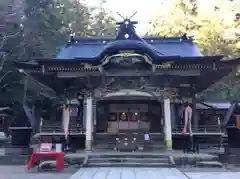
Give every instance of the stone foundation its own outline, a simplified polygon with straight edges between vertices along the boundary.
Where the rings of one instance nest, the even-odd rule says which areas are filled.
[[[4,147],[5,149],[5,155],[17,155],[15,156],[24,155],[31,155],[33,151],[33,149],[28,146],[25,146],[13,145],[10,144]]]

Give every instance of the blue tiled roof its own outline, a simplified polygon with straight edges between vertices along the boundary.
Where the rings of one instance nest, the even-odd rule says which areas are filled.
[[[190,40],[181,41],[178,39],[174,40],[166,38],[164,39],[153,39],[155,40],[146,39],[146,43],[148,43],[151,47],[165,56],[180,56],[185,57],[202,56],[202,55],[198,47]],[[94,43],[93,44],[93,40],[89,40],[91,41],[87,41],[75,43],[61,49],[59,54],[56,59],[65,59],[86,58],[91,58],[96,57],[103,51],[105,47],[109,45],[110,41],[109,40],[107,44],[105,40],[99,41],[99,40]]]
[[[60,51],[60,52],[57,57],[57,59],[67,59],[84,58],[90,58],[98,56],[102,51],[104,49],[104,45],[100,44],[101,45],[82,44],[75,44],[67,47],[63,47]]]
[[[187,42],[181,42],[179,43],[164,43],[154,44],[152,45],[156,50],[160,52],[166,56],[179,56],[186,57],[199,56],[203,56],[200,51],[200,50],[195,44]]]
[[[79,58],[86,59],[95,59],[99,60],[106,55],[110,54],[114,54],[121,50],[133,50],[139,53],[143,52],[148,54],[153,60],[158,59],[159,56],[170,56],[187,57],[191,57],[202,56],[201,52],[195,44],[185,34],[181,37],[164,37],[160,38],[156,37],[142,38],[137,35],[134,26],[138,22],[134,22],[127,18],[122,22],[116,23],[119,27],[118,34],[115,39],[81,39],[75,40],[73,36],[71,36],[70,41],[67,47],[61,49],[57,59],[75,59]]]
[[[216,109],[229,109],[231,105],[231,103],[215,103],[209,102],[205,102],[203,103],[207,104],[205,105],[204,105],[200,103],[197,103],[196,106],[197,109],[209,109],[209,107],[207,106],[206,105],[208,105],[211,106]]]

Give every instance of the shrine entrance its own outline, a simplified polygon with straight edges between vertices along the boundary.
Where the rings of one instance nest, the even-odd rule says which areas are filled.
[[[117,134],[126,132],[127,133],[162,133],[163,124],[162,120],[163,118],[162,109],[161,111],[162,106],[160,102],[153,98],[147,93],[141,93],[134,91],[129,91],[128,89],[127,93],[116,93],[109,95],[97,104],[97,113],[96,126],[97,132],[112,134]]]
[[[148,117],[148,104],[147,104],[127,103],[129,104],[109,104],[108,124],[107,131],[109,133],[115,133],[123,131],[129,131],[127,132],[133,131],[131,132],[144,131],[149,132],[150,128],[150,121]]]
[[[163,127],[163,103],[159,101],[154,97],[148,93],[141,92],[134,90],[121,90],[115,93],[110,93],[106,95],[103,99],[97,102],[96,107],[97,109],[96,114],[96,129],[97,133],[95,137],[95,149],[113,150],[122,151],[151,151],[163,149],[165,147],[164,140]]]

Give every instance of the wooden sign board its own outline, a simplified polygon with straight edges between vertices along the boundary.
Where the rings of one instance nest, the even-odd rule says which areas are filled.
[[[144,139],[145,141],[149,141],[150,139],[150,138],[149,134],[144,134]]]

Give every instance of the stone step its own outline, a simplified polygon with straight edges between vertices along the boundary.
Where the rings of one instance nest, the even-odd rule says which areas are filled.
[[[89,159],[94,158],[106,158],[104,159],[113,158],[123,159],[130,158],[138,158],[142,159],[147,158],[152,158],[156,159],[155,158],[159,159],[164,158],[169,158],[169,156],[164,155],[164,154],[148,152],[141,153],[137,152],[136,153],[134,152],[110,152],[108,153],[104,153],[94,154],[94,153],[89,155]]]
[[[223,164],[217,161],[201,161],[197,163],[197,167],[210,168],[222,168],[223,166]]]
[[[156,145],[160,144],[161,145],[166,143],[163,141],[156,141],[152,140],[150,141],[136,140],[135,143],[138,144],[150,144],[155,145],[156,143]],[[100,140],[95,140],[94,143],[97,144],[115,144],[118,142],[115,140],[102,141]],[[131,141],[125,141],[128,142],[133,142]],[[123,140],[119,142],[124,142]]]
[[[146,151],[155,151],[159,150],[157,151],[161,150],[160,151],[166,148],[165,147],[164,145],[161,146],[146,146],[142,148],[140,147],[142,146],[138,146],[135,150],[139,151],[143,150],[144,151],[148,150]],[[96,145],[94,148],[94,149],[99,150],[111,150],[115,151],[118,149],[114,146],[116,145]],[[126,151],[130,151],[130,149],[126,150]],[[125,149],[121,150],[121,151],[125,151],[124,150]]]
[[[116,140],[116,138],[125,137],[127,137],[127,135],[121,134],[97,134],[96,136],[95,134],[95,139],[98,140],[107,140],[111,139],[112,140]],[[151,140],[164,140],[164,135],[162,134],[155,135],[157,134],[155,134],[151,135],[151,134],[149,135]],[[138,135],[134,135],[132,136],[139,139],[140,138],[144,139],[144,134],[136,134]]]
[[[169,168],[171,167],[175,167],[175,165],[170,163],[143,163],[133,162],[117,163],[108,162],[105,162],[101,163],[89,163],[85,166],[83,167],[165,167]]]
[[[150,134],[150,139],[149,141],[145,141],[144,138],[144,134],[138,134],[133,137],[137,140],[135,141],[137,148],[142,148],[145,150],[156,150],[163,149],[165,148],[164,135],[162,134]],[[128,138],[125,134],[97,134],[95,137],[95,149],[108,149],[115,150],[116,148],[117,140],[116,142],[117,137],[122,143],[125,137]],[[131,140],[126,142],[131,142]]]
[[[117,136],[103,136],[99,137],[101,136],[97,136],[96,135],[95,140],[99,141],[97,140],[102,141],[116,141]]]
[[[150,140],[151,141],[137,140],[136,139],[135,143],[140,144],[163,144],[166,142],[162,141]],[[104,144],[102,143],[107,144],[116,144],[117,141],[115,140],[109,140],[105,142],[106,141],[96,140],[95,139],[95,143],[98,144]]]
[[[226,161],[231,164],[238,165],[239,167],[240,163],[240,155],[239,155],[229,154],[231,155],[227,155],[225,158]]]
[[[89,163],[103,163],[107,162],[108,164],[108,162],[113,163],[124,163],[129,162],[134,163],[132,162],[137,163],[170,163],[169,160],[169,158],[165,157],[167,158],[115,158],[117,157],[111,158],[97,158],[93,157],[95,158],[89,158]]]
[[[28,163],[30,156],[26,155],[16,155],[18,156],[14,155],[0,155],[0,165],[26,165]]]
[[[163,141],[135,141],[136,144],[142,144],[157,145],[163,145],[166,143]],[[118,142],[116,141],[109,141],[105,142],[101,141],[96,141],[93,143],[98,144],[115,144]],[[129,143],[129,141],[125,141],[127,142]],[[124,142],[124,141],[120,141],[123,142]]]
[[[136,146],[140,146],[138,147],[145,146],[142,148],[147,149],[161,149],[165,148],[165,144],[163,143],[147,143],[149,144],[140,143],[136,142]],[[116,146],[116,142],[114,143],[101,143],[97,142],[99,143],[95,143],[95,149],[114,149]]]
[[[165,143],[160,143],[156,142],[146,143],[136,142],[135,145],[138,146],[154,147],[156,148],[165,146]],[[100,142],[94,142],[94,145],[95,147],[100,146],[98,147],[105,146],[112,146],[110,147],[115,146],[119,143],[115,142],[110,142],[106,143]],[[129,144],[130,144],[130,142],[126,142]],[[121,144],[120,142],[119,144]]]
[[[123,137],[124,138],[113,137],[109,138],[111,137],[105,137],[107,138],[102,137],[102,138],[97,137],[93,139],[96,141],[97,141],[101,142],[99,141],[103,142],[104,141],[109,142],[118,141],[115,139],[119,138],[117,139],[122,140],[125,138]],[[165,141],[164,138],[160,138],[158,139],[154,138],[150,138],[150,140],[148,142],[154,141],[155,142],[164,142]],[[144,139],[145,138],[137,138],[136,136],[135,140],[136,138],[136,141],[142,142],[146,142]]]

